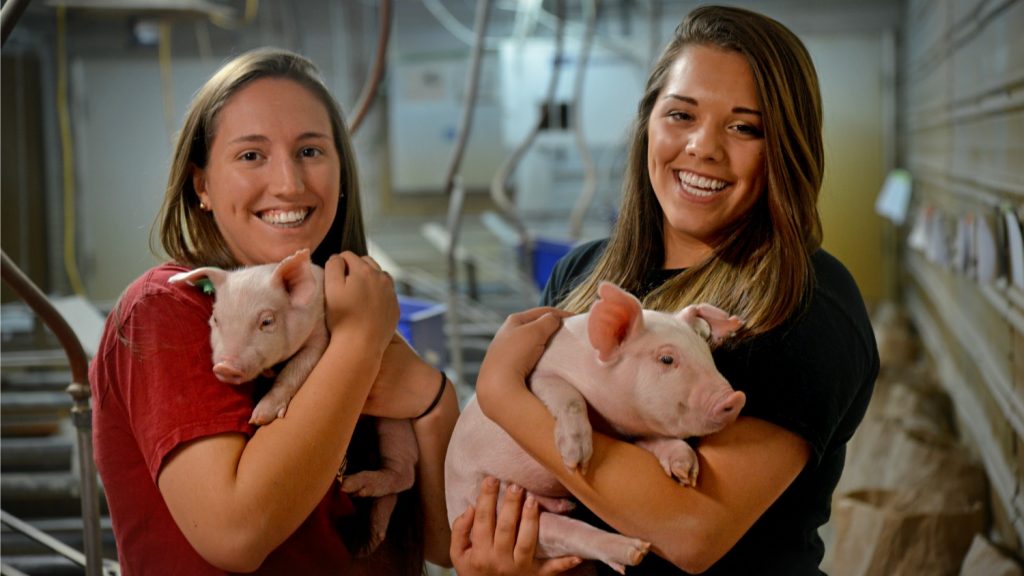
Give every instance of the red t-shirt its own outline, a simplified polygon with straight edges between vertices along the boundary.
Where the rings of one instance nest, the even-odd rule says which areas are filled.
[[[167,283],[168,277],[186,268],[165,264],[151,269],[127,288],[106,325],[100,347],[89,371],[93,400],[93,430],[96,462],[106,494],[123,574],[202,575],[226,573],[210,565],[193,549],[175,523],[155,483],[166,456],[177,446],[194,439],[222,433],[241,433],[250,438],[256,428],[247,423],[254,405],[252,384],[233,386],[218,381],[213,374],[208,320],[212,310],[212,297],[193,286]],[[257,574],[339,574],[349,563],[350,555],[337,528],[339,519],[352,513],[351,500],[334,485],[305,522],[267,558]]]

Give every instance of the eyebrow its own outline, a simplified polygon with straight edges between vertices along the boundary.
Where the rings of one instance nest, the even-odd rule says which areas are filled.
[[[260,134],[246,134],[233,139],[228,144],[251,142],[265,142],[269,140],[269,138]],[[319,132],[311,131],[300,134],[297,139],[299,141],[315,139],[332,139],[327,134]]]
[[[698,101],[694,98],[687,96],[679,95],[670,93],[664,96],[663,99],[673,99],[688,103],[695,106],[699,105]],[[732,108],[732,113],[754,115],[758,117],[762,116],[761,112],[755,109],[737,106]]]

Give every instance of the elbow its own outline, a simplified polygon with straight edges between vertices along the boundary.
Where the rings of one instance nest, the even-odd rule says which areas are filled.
[[[220,537],[205,539],[203,543],[190,542],[199,555],[214,567],[231,573],[251,573],[258,570],[272,550],[268,548],[256,538],[248,536],[241,531]]]
[[[720,544],[709,538],[699,538],[694,541],[689,542],[684,546],[666,555],[666,559],[685,572],[692,574],[702,574],[714,566],[726,553],[728,549],[722,549]]]

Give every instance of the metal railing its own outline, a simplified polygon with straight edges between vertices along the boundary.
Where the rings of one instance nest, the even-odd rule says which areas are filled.
[[[93,456],[90,390],[88,379],[88,360],[82,345],[70,326],[39,288],[10,260],[6,253],[0,250],[0,271],[3,279],[39,317],[58,339],[67,356],[72,378],[66,390],[72,399],[71,417],[76,433],[81,506],[84,536],[84,553],[79,552],[6,513],[0,514],[0,522],[40,543],[75,563],[84,566],[87,576],[102,576],[105,572],[103,568],[98,480]],[[5,13],[9,4],[3,7]]]

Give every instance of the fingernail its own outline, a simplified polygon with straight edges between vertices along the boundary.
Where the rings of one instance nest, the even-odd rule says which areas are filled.
[[[496,478],[492,477],[488,477],[484,480],[485,486],[486,486],[490,488],[494,488],[498,485],[498,481]]]
[[[526,499],[525,505],[526,507],[531,509],[536,507],[537,505],[536,499],[531,495],[528,495]]]
[[[521,493],[522,489],[519,485],[515,484],[513,484],[509,486],[509,491],[515,494]]]

